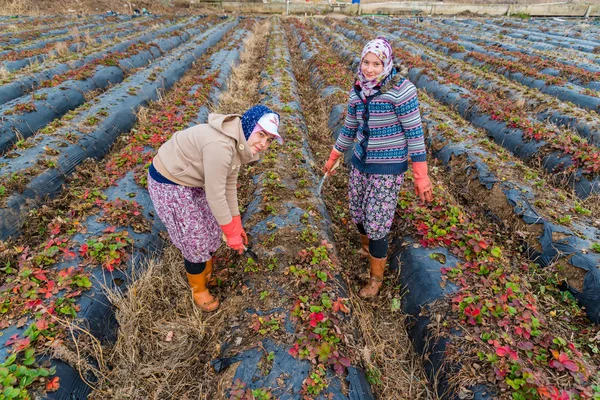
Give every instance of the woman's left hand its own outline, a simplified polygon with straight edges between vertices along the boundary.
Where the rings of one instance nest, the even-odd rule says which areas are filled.
[[[413,170],[415,189],[416,194],[420,197],[421,201],[425,201],[429,202],[433,201],[433,194],[432,185],[427,172],[427,162],[413,162]]]

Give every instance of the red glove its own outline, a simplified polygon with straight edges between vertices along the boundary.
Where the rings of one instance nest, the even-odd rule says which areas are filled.
[[[241,228],[241,235],[243,239],[243,242],[247,247],[248,243],[248,238],[246,233],[244,229],[243,228],[241,220],[241,215],[238,215],[233,217],[233,220],[237,220],[237,223],[238,221]]]
[[[427,169],[427,162],[412,162],[415,189],[415,193],[420,197],[421,201],[431,202],[433,199],[432,187],[431,182],[428,176]]]
[[[239,252],[239,254],[242,254],[244,250],[243,238],[242,235],[243,229],[241,223],[241,218],[233,218],[231,222],[225,225],[221,225],[221,228],[224,233],[226,237],[226,242],[229,247]]]
[[[333,175],[335,170],[331,170],[337,160],[340,158],[343,153],[340,152],[334,148],[333,148],[330,154],[329,158],[324,167],[323,171],[329,175]]]

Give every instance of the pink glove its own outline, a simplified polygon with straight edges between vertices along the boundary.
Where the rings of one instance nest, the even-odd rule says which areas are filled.
[[[337,150],[333,148],[330,154],[329,158],[324,167],[323,171],[329,175],[333,175],[335,170],[331,170],[337,160],[341,157],[342,153]]]
[[[237,223],[238,221],[241,228],[241,237],[242,235],[244,245],[248,246],[248,238],[246,233],[244,229],[243,228],[241,220],[241,215],[238,215],[233,217],[233,220],[237,220]]]
[[[432,187],[431,182],[428,176],[427,169],[427,162],[413,162],[413,173],[414,177],[415,193],[420,197],[421,201],[431,202],[433,199]]]
[[[226,237],[226,242],[229,247],[239,252],[239,254],[243,254],[244,248],[242,233],[243,231],[241,223],[241,218],[233,218],[231,222],[225,225],[221,225],[221,228],[224,233]]]

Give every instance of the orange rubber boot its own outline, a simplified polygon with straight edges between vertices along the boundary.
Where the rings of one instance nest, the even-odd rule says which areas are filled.
[[[194,302],[198,308],[206,312],[211,312],[217,309],[220,304],[218,298],[212,296],[209,291],[206,287],[206,270],[199,274],[193,274],[186,273],[192,291]]]
[[[369,256],[370,268],[370,279],[363,287],[359,292],[359,296],[364,299],[376,297],[383,283],[383,279],[385,267],[387,262],[387,257],[383,258],[376,258],[372,256]]]
[[[207,281],[206,285],[209,289],[210,288],[218,286],[218,284],[217,279],[212,276],[213,270],[213,259],[211,258],[210,260],[206,261],[205,274],[206,272],[206,281]]]

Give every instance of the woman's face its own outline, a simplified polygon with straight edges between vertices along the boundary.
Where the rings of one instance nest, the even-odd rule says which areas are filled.
[[[378,75],[382,73],[384,68],[382,61],[374,54],[369,52],[364,57],[361,62],[361,71],[364,76],[369,80],[375,79]]]
[[[275,136],[261,130],[251,134],[247,141],[247,143],[250,148],[251,154],[255,155],[266,150],[275,138]]]

